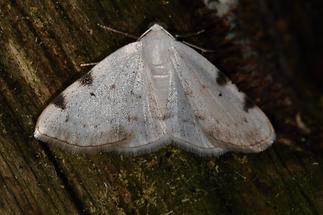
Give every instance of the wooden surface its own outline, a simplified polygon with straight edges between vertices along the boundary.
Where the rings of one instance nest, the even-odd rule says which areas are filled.
[[[320,76],[316,67],[309,68],[309,72],[304,71],[313,54],[307,49],[314,45],[309,40],[319,39],[314,30],[315,26],[307,24],[315,14],[310,11],[317,10],[313,4],[303,7],[302,1],[295,1],[292,6],[279,1],[243,0],[223,17],[217,16],[215,11],[209,11],[200,1],[178,0],[146,1],[142,0],[54,1],[45,0],[33,1],[1,0],[0,6],[0,214],[237,214],[323,214],[322,103],[320,107]],[[137,35],[145,31],[151,22],[164,22],[172,33],[189,33],[205,28],[208,32],[198,37],[188,38],[190,42],[217,52],[204,55],[222,70],[267,113],[277,132],[277,141],[269,150],[258,154],[247,154],[229,153],[217,158],[198,157],[174,147],[168,147],[151,154],[135,157],[104,153],[96,155],[79,155],[61,151],[33,139],[33,129],[38,116],[53,97],[91,68],[80,68],[81,63],[98,61],[132,40],[118,35],[105,32],[95,24],[100,23]],[[319,65],[318,57],[313,60]],[[298,23],[298,16],[303,21]]]

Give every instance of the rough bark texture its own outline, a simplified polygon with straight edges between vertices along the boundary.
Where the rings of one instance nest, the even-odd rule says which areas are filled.
[[[321,3],[317,0],[305,1],[241,0],[239,4],[222,17],[217,16],[215,11],[208,10],[202,2],[185,0],[155,1],[139,0],[55,1],[47,0],[31,1],[1,0],[0,6],[0,214],[207,214],[323,214],[322,106],[322,35],[319,24]],[[32,135],[37,116],[51,99],[75,80],[91,68],[80,68],[80,63],[97,61],[132,40],[102,30],[95,24],[100,23],[138,35],[145,31],[150,22],[164,22],[172,33],[186,33],[206,28],[207,32],[199,37],[189,38],[190,42],[217,52],[205,56],[222,70],[265,111],[271,120],[277,132],[277,141],[270,149],[262,153],[249,155],[230,153],[218,158],[199,157],[170,146],[149,155],[134,157],[105,153],[97,155],[78,155],[51,148],[46,144],[35,141]]]

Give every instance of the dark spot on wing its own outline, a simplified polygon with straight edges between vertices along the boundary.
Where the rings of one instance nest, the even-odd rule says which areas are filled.
[[[139,119],[135,116],[128,116],[128,118],[127,116],[128,122],[133,122],[138,120]]]
[[[245,112],[248,112],[248,110],[256,106],[256,104],[250,99],[245,95],[244,98],[244,103],[243,107]]]
[[[218,75],[216,79],[217,83],[221,86],[226,85],[224,84],[228,84],[226,83],[230,81],[229,80],[221,71],[218,71]]]
[[[91,73],[86,73],[85,75],[81,77],[79,81],[80,81],[81,85],[85,86],[90,85],[92,85],[93,81],[93,78]]]
[[[246,123],[248,123],[247,117],[246,119],[244,116],[243,121]]]
[[[162,115],[158,115],[156,118],[159,120],[165,121],[166,120],[170,118],[171,118],[171,113],[166,113]]]
[[[201,120],[205,120],[205,115],[203,113],[199,112],[195,112],[195,114],[194,114],[196,118],[196,119]]]
[[[189,88],[190,89],[186,89],[185,88],[184,93],[186,96],[191,96],[193,93],[191,89]]]
[[[53,104],[57,107],[63,110],[66,108],[66,104],[65,97],[64,98],[63,94],[61,94],[57,96],[52,102],[52,104]]]
[[[163,115],[162,118],[163,121],[168,119],[172,116],[171,115],[170,113],[167,113]]]
[[[195,126],[195,122],[190,119],[183,119],[182,122],[185,123],[189,123],[193,125],[194,126]]]
[[[219,91],[218,96],[221,97],[222,95],[221,91],[220,93]]]
[[[110,89],[115,89],[116,87],[115,83],[114,85],[113,83],[110,87]]]
[[[96,95],[92,92],[91,91],[90,95],[96,97]]]

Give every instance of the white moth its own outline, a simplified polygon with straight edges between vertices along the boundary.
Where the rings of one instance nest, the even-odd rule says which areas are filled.
[[[155,24],[144,33],[138,40],[123,47],[113,53],[97,64],[92,70],[70,86],[57,97],[41,114],[36,125],[34,136],[39,140],[57,145],[75,151],[115,151],[136,154],[155,150],[170,143],[174,143],[185,149],[201,155],[219,155],[228,151],[259,152],[271,145],[275,138],[275,132],[270,122],[263,112],[256,106],[249,102],[245,94],[241,93],[216,67],[193,49],[178,41],[159,25]]]

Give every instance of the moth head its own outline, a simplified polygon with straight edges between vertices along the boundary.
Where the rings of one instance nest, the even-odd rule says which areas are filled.
[[[155,30],[159,30],[163,29],[164,30],[168,29],[168,28],[167,24],[158,20],[151,20],[151,22],[149,22],[148,27],[148,29]]]
[[[145,36],[150,32],[162,31],[169,35],[169,36],[173,38],[173,37],[169,32],[168,33],[166,29],[165,31],[165,29],[162,25],[164,24],[158,23],[153,23],[149,29],[140,36],[138,40],[142,39]]]
[[[154,23],[149,29],[152,31],[156,31],[165,30],[160,24],[156,23]]]

